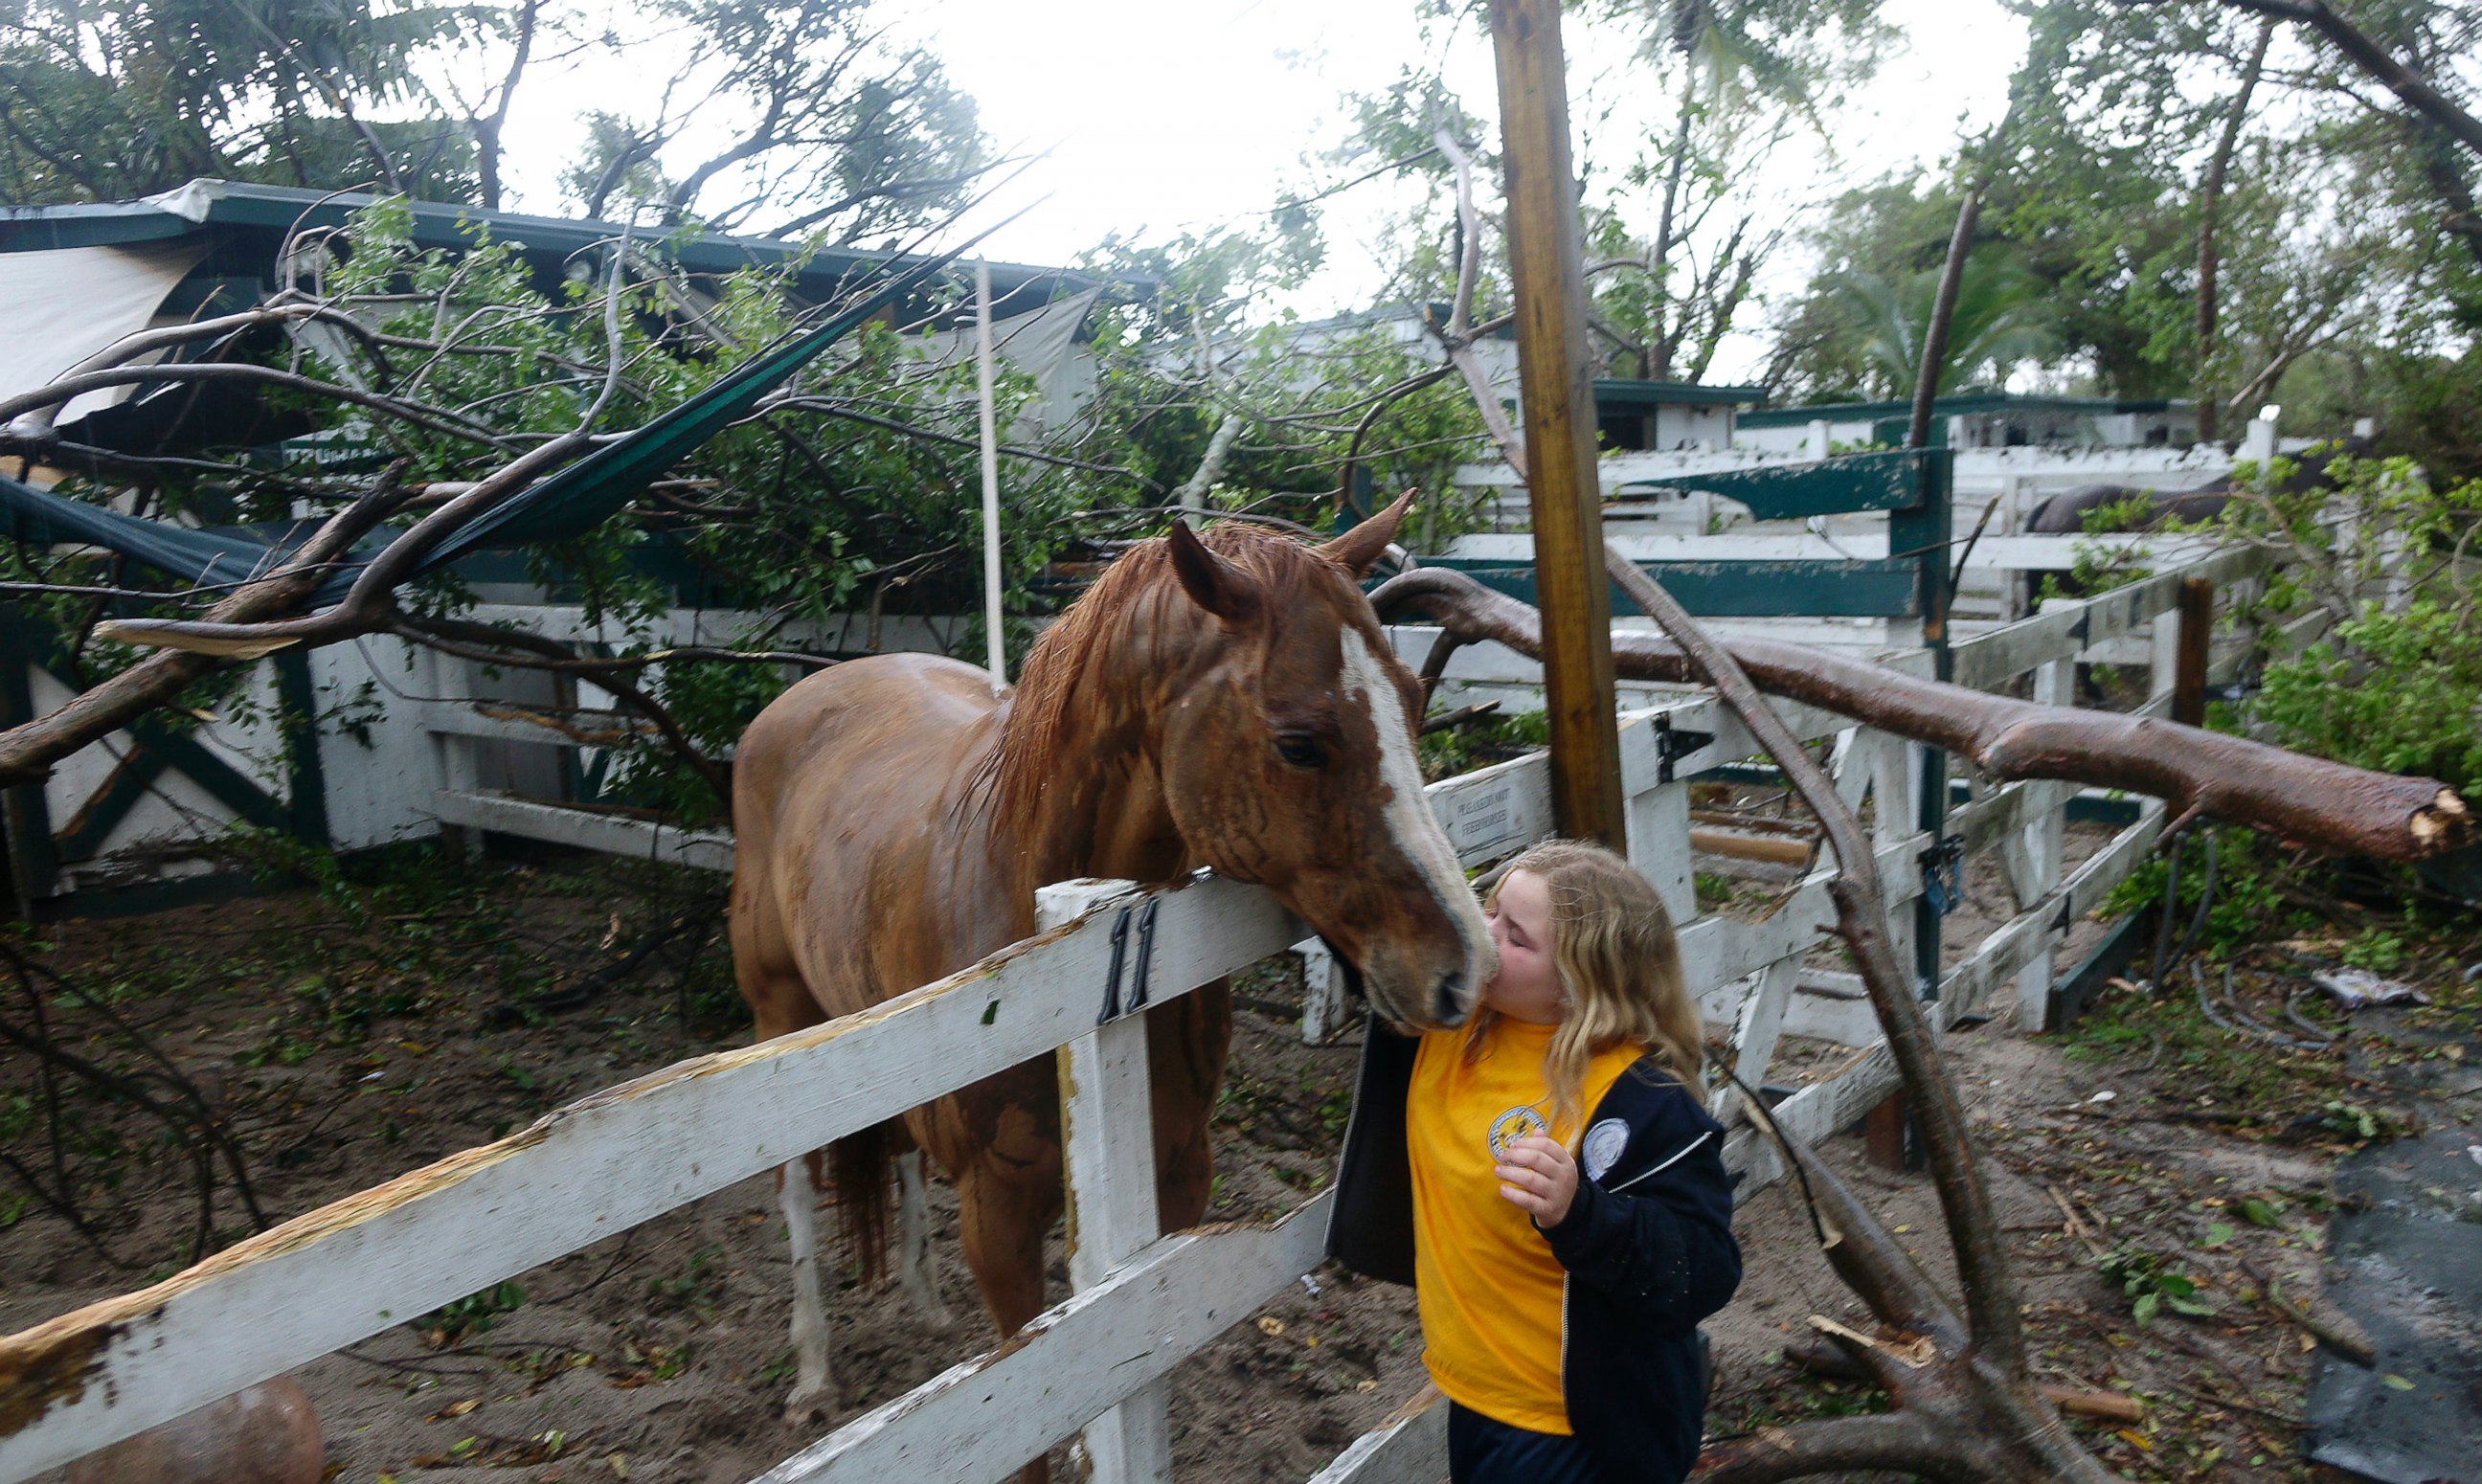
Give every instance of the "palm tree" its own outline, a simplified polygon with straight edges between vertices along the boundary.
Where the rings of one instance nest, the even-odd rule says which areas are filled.
[[[1956,390],[1986,371],[1995,384],[2013,364],[2057,354],[2060,338],[2046,300],[2047,286],[2009,251],[1986,245],[1968,254],[1960,281],[1946,354],[1938,375],[1938,390]],[[1877,389],[1897,400],[1913,395],[1941,271],[1934,268],[1893,278],[1864,272],[1849,272],[1835,277],[1832,292],[1860,356],[1876,373]]]

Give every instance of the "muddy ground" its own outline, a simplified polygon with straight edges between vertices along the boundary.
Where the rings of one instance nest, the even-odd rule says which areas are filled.
[[[15,931],[8,1018],[22,1023],[40,995],[52,1043],[163,1093],[176,1071],[230,1131],[258,1210],[248,1211],[224,1164],[205,1219],[182,1129],[90,1091],[42,1079],[31,1055],[0,1062],[0,1147],[21,1175],[0,1181],[0,1331],[11,1331],[174,1271],[205,1241],[220,1243],[517,1127],[546,1109],[674,1059],[746,1040],[712,925],[721,898],[714,880],[594,859],[464,867],[409,854],[371,878],[149,914]],[[2474,1120],[2482,1099],[2418,1100],[2363,1061],[2231,1043],[2197,1018],[2124,991],[2075,1033],[2028,1039],[2000,1020],[1949,1038],[1954,1073],[1987,1143],[1994,1197],[2018,1257],[2042,1372],[2059,1384],[2136,1397],[2143,1419],[2072,1424],[2130,1478],[2271,1480],[2340,1477],[2301,1462],[2296,1448],[2311,1341],[2261,1291],[2281,1272],[2287,1295],[2315,1299],[2336,1157],[2375,1131]],[[299,1373],[321,1410],[332,1478],[355,1481],[744,1480],[810,1441],[779,1418],[789,1379],[783,1221],[760,1178],[331,1356]],[[1175,1469],[1197,1484],[1303,1479],[1421,1388],[1420,1341],[1409,1294],[1324,1270],[1287,1290],[1174,1374]],[[1290,1208],[1329,1179],[1347,1106],[1357,1035],[1326,1047],[1300,1044],[1298,968],[1278,959],[1241,982],[1211,1220],[1264,1218]],[[1795,1190],[1781,1184],[1745,1198],[1738,1224],[1750,1269],[1742,1297],[1711,1323],[1721,1368],[1708,1422],[1716,1435],[1881,1405],[1865,1387],[1811,1379],[1782,1358],[1814,1314],[1867,1325],[1817,1256]],[[953,1242],[953,1196],[935,1189],[946,1325],[920,1315],[895,1287],[863,1288],[840,1245],[832,1261],[840,1421],[888,1399],[992,1342]],[[1869,1168],[1849,1137],[1829,1153],[1935,1273],[1948,1268],[1926,1179]],[[2163,1310],[2141,1325],[2126,1283],[2101,1275],[2111,1253],[2194,1285],[2198,1316]],[[2474,1026],[2452,1007],[2406,1028],[2407,1057],[2441,1057]],[[2409,967],[2453,998],[2454,960]],[[2006,912],[1979,877],[1966,914]],[[1841,1059],[1810,1047],[1782,1075]],[[169,1059],[150,1072],[137,1035]]]

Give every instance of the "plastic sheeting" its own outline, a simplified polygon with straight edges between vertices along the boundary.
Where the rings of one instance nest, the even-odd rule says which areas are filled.
[[[1094,370],[1090,361],[1074,353],[1076,333],[1103,292],[1099,287],[1054,302],[1038,310],[994,321],[992,328],[994,353],[1014,369],[1036,381],[1041,396],[1035,408],[1039,429],[1054,430],[1067,426],[1093,392]],[[908,345],[930,368],[940,369],[970,363],[975,356],[975,331],[970,325],[916,338]]]
[[[89,247],[0,253],[0,305],[8,305],[11,322],[10,354],[0,358],[0,400],[40,389],[69,368],[126,335],[148,327],[166,299],[204,255],[204,245],[197,242],[118,247]],[[75,399],[54,420],[62,426],[125,399],[139,388],[132,385],[93,391]]]

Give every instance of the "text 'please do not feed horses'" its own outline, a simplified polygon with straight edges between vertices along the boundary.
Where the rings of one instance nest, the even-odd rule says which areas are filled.
[[[729,921],[737,976],[764,1039],[861,1010],[954,971],[1035,931],[1037,888],[1085,876],[1169,885],[1199,865],[1267,888],[1333,945],[1380,1013],[1415,1027],[1458,1024],[1496,967],[1486,923],[1425,797],[1414,752],[1419,693],[1357,584],[1395,534],[1412,496],[1319,547],[1231,522],[1133,546],[1034,646],[1016,689],[996,698],[986,671],[941,657],[892,653],[815,674],[776,700],[747,729],[733,769],[736,855]],[[840,1202],[869,1267],[883,1253],[888,1160],[911,1146],[937,1159],[957,1186],[963,1251],[999,1334],[1011,1335],[1043,1309],[1043,1239],[1065,1206],[1055,1061],[1046,1056],[963,1089],[835,1148]],[[1228,987],[1219,983],[1147,1012],[1159,1207],[1167,1231],[1198,1223],[1213,1175],[1208,1129],[1230,1033]],[[830,1411],[830,1367],[806,1162],[782,1167],[783,1201],[794,1246],[796,1414]],[[921,1234],[919,1162],[903,1159],[902,1273],[918,1302],[937,1313]]]

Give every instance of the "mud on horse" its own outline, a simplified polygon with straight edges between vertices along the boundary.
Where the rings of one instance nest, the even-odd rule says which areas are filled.
[[[744,734],[734,770],[735,869],[728,920],[737,975],[762,1039],[853,1013],[951,972],[1034,931],[1037,888],[1083,876],[1169,884],[1198,865],[1266,887],[1332,943],[1379,1011],[1414,1027],[1458,1024],[1496,967],[1487,927],[1424,795],[1414,754],[1419,694],[1357,585],[1402,521],[1412,495],[1319,548],[1232,523],[1131,548],[1034,646],[1016,691],[996,700],[983,669],[911,653],[858,660],[807,677],[773,702]],[[923,1234],[919,1150],[936,1158],[957,1186],[963,1251],[999,1335],[1011,1335],[1043,1309],[1043,1238],[1065,1207],[1054,1059],[1045,1056],[963,1089],[833,1149],[840,1204],[871,1275],[884,1259],[888,1160],[900,1159],[902,1277],[919,1304],[938,1315]],[[1229,987],[1221,982],[1147,1012],[1159,1205],[1167,1231],[1195,1225],[1204,1213],[1212,1172],[1208,1130],[1230,1034]],[[833,1411],[807,1160],[781,1167],[782,1199],[794,1246],[795,1417]]]

